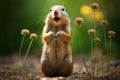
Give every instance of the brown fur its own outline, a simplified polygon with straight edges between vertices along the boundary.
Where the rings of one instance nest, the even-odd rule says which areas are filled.
[[[53,6],[52,9],[52,11],[48,14],[46,19],[45,22],[45,26],[44,26],[42,35],[43,47],[40,63],[40,66],[43,73],[47,76],[67,76],[71,74],[73,69],[72,54],[72,50],[70,44],[71,39],[71,35],[70,20],[66,12],[61,11],[61,9],[65,7],[61,6]],[[61,18],[57,21],[54,20],[54,17],[58,17]],[[56,11],[59,13],[55,14],[55,12]]]

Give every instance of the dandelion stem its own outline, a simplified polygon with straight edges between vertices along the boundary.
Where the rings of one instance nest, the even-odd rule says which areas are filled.
[[[96,52],[97,48],[97,43],[95,43],[95,50],[96,48],[95,52],[95,56],[94,54],[95,58],[95,62],[93,68],[94,69],[93,72],[94,77],[95,77],[96,71],[96,66],[97,68],[96,64],[97,66],[96,62],[97,54]],[[93,25],[96,32],[95,37],[96,39],[97,33],[96,27],[95,14],[95,10],[93,10]]]
[[[110,40],[110,45],[109,46],[110,50],[109,61],[109,69],[107,70],[110,70],[110,60],[112,49],[111,51],[112,43],[112,37]]]
[[[31,39],[31,40],[26,53],[23,61],[23,68],[28,54],[33,41],[33,39]]]
[[[94,79],[94,74],[95,70],[94,72],[95,68],[94,70],[95,66],[95,64],[93,64],[93,66],[91,78]],[[93,36],[91,34],[91,53],[92,55],[93,45],[93,38],[92,40]]]
[[[111,57],[111,53],[112,41],[112,37],[110,40],[110,46],[109,44],[110,51],[110,55]]]
[[[95,30],[96,30],[96,26],[95,19],[95,10],[93,10],[93,22],[94,20],[93,25]]]
[[[95,15],[95,9],[93,12],[93,26],[96,32],[96,26]]]
[[[110,69],[110,62],[111,52],[112,42],[112,38],[110,38],[109,47],[109,51],[110,49],[109,53],[108,62],[108,66],[107,75],[107,77]]]
[[[106,39],[106,35],[105,32],[106,34],[105,28],[103,29],[104,39],[105,48],[106,50],[106,54],[108,54],[108,51]],[[103,66],[104,62],[103,64],[103,58],[104,56],[102,54],[102,73],[103,71]]]
[[[106,40],[106,36],[105,32],[106,32],[104,27],[103,31],[104,29],[104,41],[106,42],[104,42],[106,50],[107,55],[108,53],[107,43]]]
[[[20,46],[19,52],[18,55],[18,59],[20,57],[23,44],[24,43],[25,35],[23,35],[22,40]]]
[[[95,15],[95,10],[93,10],[93,26],[96,32],[95,37],[97,36],[96,26]]]
[[[97,63],[97,45],[99,44],[95,43],[95,49],[96,47],[95,54],[95,71],[96,79],[98,77],[96,73],[97,73],[97,66],[98,68]]]
[[[91,79],[91,76],[89,72],[84,58],[82,54],[82,58],[83,64],[88,74],[90,79]],[[82,52],[81,44],[80,43],[80,39],[79,42],[78,40],[79,44],[81,52]],[[77,33],[80,34],[80,31]]]
[[[93,47],[93,43],[92,34],[91,36],[91,52],[92,54]]]
[[[20,46],[18,55],[17,60],[19,60],[19,56],[20,57],[23,44],[24,43],[25,35],[23,35],[22,40]],[[17,64],[16,73],[17,75],[19,72],[19,66]]]
[[[104,56],[102,54],[102,59],[101,68],[102,66],[101,72],[105,71],[103,70],[104,68],[103,69],[104,65],[104,61],[103,63],[104,59]]]
[[[91,76],[86,65],[86,63],[84,57],[82,55],[82,60],[86,70],[88,74],[90,79],[91,79]]]
[[[93,74],[95,78],[96,72],[97,63],[96,65],[97,58],[97,43],[95,43],[95,48],[94,59],[93,70]]]

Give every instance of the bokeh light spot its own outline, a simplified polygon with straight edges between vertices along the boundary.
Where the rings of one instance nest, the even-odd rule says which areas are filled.
[[[89,6],[85,5],[80,8],[80,12],[85,15],[86,15],[90,14],[91,10]]]
[[[99,21],[104,19],[104,14],[102,12],[98,11],[96,11],[95,14],[95,19]]]

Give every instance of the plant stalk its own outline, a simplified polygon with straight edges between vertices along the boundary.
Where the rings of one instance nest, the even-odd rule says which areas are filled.
[[[18,55],[17,59],[18,61],[20,57],[23,44],[24,43],[25,35],[23,35],[22,40],[20,46]],[[17,75],[19,72],[19,66],[17,64],[16,73]]]
[[[32,44],[33,40],[32,38],[31,40],[27,50],[26,54],[23,61],[23,68],[25,64],[25,62],[27,57]]]
[[[110,60],[112,49],[111,51],[112,43],[112,38],[110,38],[109,47],[109,51],[110,49],[109,53],[108,62],[107,72],[107,76],[108,76],[110,68]]]
[[[96,31],[96,26],[95,15],[95,10],[93,10],[93,27],[95,30]],[[96,32],[95,37],[97,36],[97,32]]]
[[[90,72],[89,72],[84,58],[82,54],[82,58],[83,64],[88,74],[90,79],[91,79],[91,77]],[[80,49],[82,53],[81,45],[80,48]],[[80,44],[80,39],[79,41],[79,46]],[[80,34],[80,31],[77,33]]]
[[[18,59],[20,57],[23,44],[24,42],[25,36],[24,34],[21,42],[19,51],[18,55]]]

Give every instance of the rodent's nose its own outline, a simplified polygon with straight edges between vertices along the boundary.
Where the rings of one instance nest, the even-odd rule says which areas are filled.
[[[54,12],[55,17],[56,16],[58,15],[58,11],[56,9]]]

